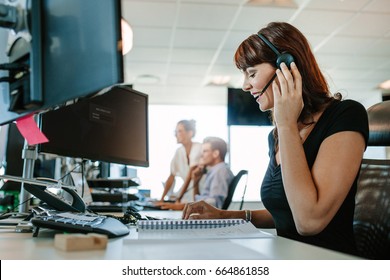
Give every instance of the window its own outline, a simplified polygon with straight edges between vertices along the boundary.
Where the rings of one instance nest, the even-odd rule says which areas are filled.
[[[137,167],[137,172],[141,182],[141,188],[150,189],[152,198],[160,198],[163,190],[163,184],[169,175],[170,169],[170,162],[176,150],[179,146],[176,142],[174,132],[177,122],[183,119],[195,119],[197,132],[193,140],[201,143],[206,136],[217,136],[229,142],[229,128],[227,125],[227,111],[226,106],[179,106],[157,105],[149,105],[149,148],[150,166],[147,168]],[[245,201],[254,201],[259,200],[260,186],[266,169],[268,164],[268,146],[267,137],[272,127],[266,126],[262,127],[258,126],[230,126],[230,143],[228,143],[230,152],[226,158],[227,162],[231,161],[231,169],[235,174],[242,169],[247,169],[249,172],[248,182]],[[240,201],[243,193],[243,187],[240,183],[232,200]],[[177,181],[176,187],[179,188],[182,182]]]

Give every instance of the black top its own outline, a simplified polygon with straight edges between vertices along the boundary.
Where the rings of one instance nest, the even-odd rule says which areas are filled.
[[[302,236],[297,232],[290,207],[285,194],[280,165],[277,165],[275,157],[275,149],[272,131],[269,135],[269,150],[270,162],[263,181],[261,189],[261,195],[262,201],[265,207],[271,214],[274,220],[277,233],[280,236],[327,248],[347,253],[354,254],[356,253],[353,231],[353,219],[355,203],[355,196],[357,188],[357,175],[345,200],[334,217],[321,233],[311,236]],[[343,131],[356,131],[362,134],[367,144],[369,131],[368,128],[368,119],[366,109],[359,103],[352,100],[345,100],[343,101],[335,101],[326,109],[305,141],[303,145],[309,168],[311,169],[316,158],[320,146],[325,139],[335,133]]]

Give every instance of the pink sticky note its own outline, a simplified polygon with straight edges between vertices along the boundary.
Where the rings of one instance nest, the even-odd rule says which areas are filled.
[[[16,120],[16,125],[19,131],[22,135],[27,141],[29,145],[34,145],[42,143],[48,142],[48,140],[46,136],[41,132],[34,119],[33,115],[29,115]]]

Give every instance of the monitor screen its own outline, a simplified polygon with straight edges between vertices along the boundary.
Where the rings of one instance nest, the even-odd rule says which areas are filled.
[[[117,85],[104,93],[93,97],[83,99],[74,104],[41,114],[41,130],[50,141],[39,145],[38,152],[47,153],[70,157],[137,166],[149,167],[148,144],[148,96],[123,85]]]
[[[265,126],[269,126],[273,125],[271,120],[270,111],[263,112],[259,109],[259,105],[251,95],[250,93],[246,92],[241,89],[237,88],[228,88],[228,106],[227,115],[228,125],[238,125]]]
[[[5,3],[3,7],[19,7],[27,16],[22,29],[16,33],[14,29],[0,28],[0,64],[9,63],[18,69],[7,70],[6,65],[0,73],[0,124],[8,123],[24,115],[63,104],[67,101],[92,94],[104,88],[123,82],[123,60],[121,38],[121,19],[120,0],[62,0],[8,1],[0,0],[0,4]]]

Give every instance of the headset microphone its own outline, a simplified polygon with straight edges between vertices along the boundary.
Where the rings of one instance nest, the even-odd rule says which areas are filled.
[[[289,53],[285,52],[286,53],[280,53],[276,47],[267,39],[261,34],[259,33],[257,33],[258,37],[266,44],[270,47],[273,52],[277,55],[276,65],[280,70],[280,65],[283,61],[287,66],[289,68],[290,68],[290,64],[295,61],[294,60],[293,56]]]

